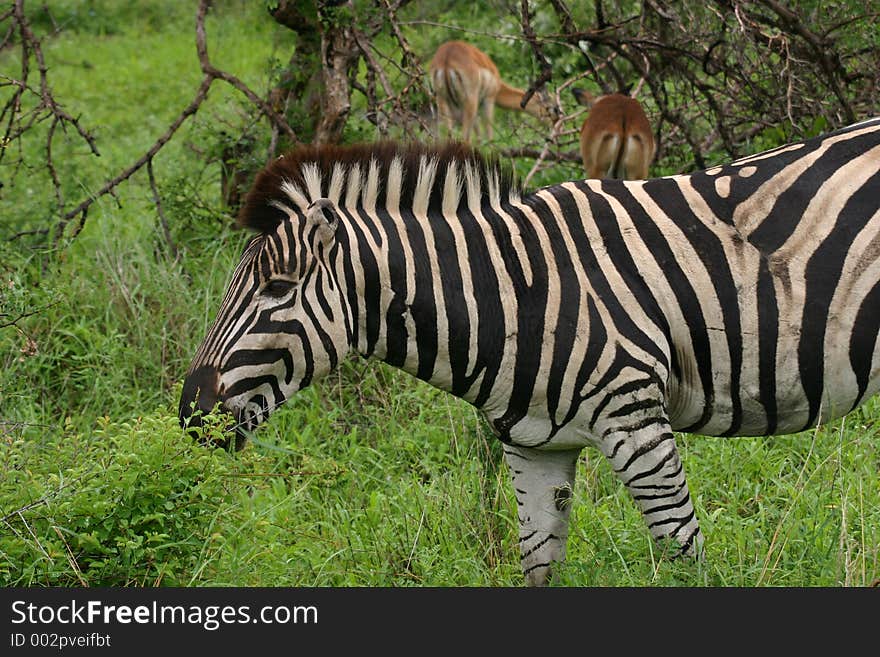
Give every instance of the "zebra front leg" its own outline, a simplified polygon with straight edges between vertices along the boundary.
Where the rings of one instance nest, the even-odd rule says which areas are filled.
[[[504,450],[518,506],[521,557],[523,573],[527,584],[531,586],[542,586],[547,584],[551,575],[552,563],[564,561],[576,465],[581,449],[560,451],[540,450],[505,445]]]
[[[672,539],[677,545],[677,553],[701,558],[703,539],[690,497],[683,467],[671,428],[665,418],[655,417],[626,426],[617,426],[605,430],[600,447],[638,505],[655,540]]]

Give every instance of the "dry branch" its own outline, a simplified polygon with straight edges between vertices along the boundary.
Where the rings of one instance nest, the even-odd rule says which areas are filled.
[[[114,195],[117,187],[145,166],[150,168],[153,159],[172,138],[187,119],[196,114],[206,99],[210,88],[215,80],[222,80],[241,92],[275,127],[295,142],[296,134],[284,118],[274,111],[272,107],[235,76],[214,66],[208,55],[205,27],[205,17],[211,2],[207,0],[200,0],[196,15],[196,42],[198,59],[204,76],[192,100],[147,150],[144,154],[71,209],[67,209],[62,190],[62,184],[53,161],[52,146],[57,127],[71,125],[88,145],[92,154],[99,156],[94,136],[81,126],[79,119],[68,114],[56,100],[49,84],[48,73],[40,42],[30,27],[24,9],[24,0],[16,0],[11,11],[5,13],[0,19],[11,19],[20,36],[22,52],[21,79],[1,78],[0,86],[12,86],[16,90],[0,112],[0,124],[6,124],[0,154],[0,163],[11,142],[21,139],[32,127],[49,117],[50,121],[45,149],[45,164],[53,184],[59,218],[53,229],[21,230],[9,239],[14,239],[27,234],[47,234],[54,231],[53,247],[58,247],[65,235],[69,224],[77,219],[68,239],[74,239],[84,227],[90,207],[104,195]],[[27,115],[22,114],[22,97],[26,91],[38,97],[37,107]],[[29,65],[31,54],[38,63],[39,89],[33,89],[28,82],[30,74]],[[167,242],[170,238],[166,220],[160,215]],[[150,180],[155,200],[159,199],[152,174]],[[177,250],[169,240],[173,252]]]
[[[877,71],[880,66],[880,54],[876,49],[848,50],[845,44],[865,42],[851,35],[877,33],[880,28],[877,12],[865,12],[853,18],[843,4],[811,14],[793,4],[774,0],[716,0],[712,3],[643,1],[639,15],[630,14],[618,4],[595,2],[595,25],[578,24],[565,0],[549,1],[562,31],[542,37],[547,41],[562,41],[583,53],[589,70],[594,58],[613,54],[617,58],[613,66],[594,71],[593,82],[604,92],[631,86],[628,81],[642,80],[649,95],[649,112],[656,120],[661,155],[674,153],[677,162],[690,155],[692,169],[706,167],[709,157],[734,157],[751,151],[753,138],[767,128],[783,129],[785,140],[805,137],[817,122],[829,130],[875,113],[877,100]],[[842,31],[835,40],[829,35]]]
[[[495,34],[427,21],[405,21],[398,16],[409,0],[373,0],[364,16],[351,0],[278,1],[269,12],[278,23],[298,32],[297,51],[279,85],[263,97],[232,73],[217,68],[210,59],[204,22],[211,0],[199,1],[195,19],[196,52],[203,77],[191,99],[145,153],[83,198],[73,198],[56,162],[55,139],[63,132],[83,141],[92,157],[100,155],[96,138],[79,117],[69,113],[54,95],[41,40],[29,23],[24,0],[15,0],[0,15],[0,48],[20,47],[21,68],[14,76],[0,74],[0,89],[6,93],[0,111],[0,162],[11,179],[30,169],[21,141],[38,125],[44,141],[39,165],[47,174],[53,191],[54,212],[51,227],[25,227],[7,239],[39,234],[56,247],[77,236],[84,227],[92,204],[104,196],[115,196],[118,187],[145,166],[161,229],[172,255],[176,250],[153,170],[153,160],[187,120],[199,111],[217,79],[235,88],[268,124],[271,156],[279,146],[306,141],[339,142],[351,110],[351,95],[354,90],[366,97],[366,117],[383,137],[396,134],[408,139],[425,139],[431,132],[427,75],[408,38],[409,31],[425,25],[452,28],[467,35],[527,42],[540,71],[528,89],[522,103],[552,79],[559,49],[574,51],[584,67],[554,89],[558,106],[563,107],[561,95],[573,79],[587,76],[604,93],[635,88],[653,120],[661,157],[677,162],[680,170],[704,167],[723,156],[734,157],[753,150],[753,140],[771,129],[789,138],[804,136],[816,126],[829,129],[874,113],[878,103],[880,53],[852,36],[880,31],[880,11],[850,15],[844,3],[813,14],[782,0],[716,0],[712,2],[649,0],[639,3],[605,3],[594,0],[590,10],[572,13],[566,0],[551,0],[543,5],[525,1],[506,3],[521,29],[521,35]],[[504,151],[505,156],[535,159],[527,179],[553,163],[578,162],[577,153],[568,151],[580,112],[563,117],[535,146],[525,141]],[[541,34],[536,25],[548,26],[547,16],[555,17],[557,32]],[[379,33],[392,36],[390,53],[377,46]],[[305,76],[295,66],[313,56]],[[302,126],[303,111],[313,118],[314,126]]]
[[[525,38],[531,47],[533,54],[539,65],[540,69],[540,74],[532,83],[526,91],[520,103],[520,107],[524,108],[533,95],[552,79],[552,67],[547,57],[544,52],[542,44],[538,39],[531,25],[532,14],[529,9],[529,4],[528,0],[521,0],[521,11],[520,15],[522,31]]]

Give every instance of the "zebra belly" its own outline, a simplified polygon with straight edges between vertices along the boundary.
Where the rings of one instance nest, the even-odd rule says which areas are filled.
[[[533,408],[529,415],[522,418],[511,428],[507,434],[498,437],[511,444],[520,447],[527,447],[554,450],[578,449],[597,442],[585,428],[586,422],[576,417],[561,427],[555,425],[545,412]],[[481,410],[491,427],[498,433],[495,422],[497,418],[485,409]]]
[[[819,372],[808,379],[798,353],[810,351],[799,346],[799,333],[777,343],[776,366],[771,387],[767,386],[766,377],[747,354],[743,358],[740,383],[735,395],[731,393],[730,377],[714,373],[708,417],[702,425],[695,425],[695,419],[702,416],[706,407],[706,392],[697,374],[698,368],[694,362],[682,365],[682,377],[671,377],[668,404],[672,429],[712,436],[730,435],[741,436],[784,435],[799,432],[842,417],[880,391],[880,344],[874,335],[872,350],[859,356],[871,362],[870,373],[862,389],[852,363],[859,358],[851,353],[850,337],[852,326],[836,329],[825,339],[822,347],[824,355]],[[812,404],[806,391],[811,385],[818,402]],[[775,392],[769,400],[765,392],[769,389]]]

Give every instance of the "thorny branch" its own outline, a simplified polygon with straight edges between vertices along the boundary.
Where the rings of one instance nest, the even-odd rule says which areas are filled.
[[[18,329],[18,322],[24,319],[38,314],[59,303],[57,301],[28,312],[22,312],[14,317],[9,313],[0,313],[0,329],[6,328],[14,326]]]
[[[54,232],[53,247],[57,247],[66,234],[66,229],[72,220],[77,219],[69,239],[74,239],[84,227],[90,207],[101,197],[114,194],[117,187],[146,165],[151,170],[152,160],[171,139],[187,119],[198,112],[215,80],[222,80],[238,90],[266,116],[274,127],[296,142],[296,134],[283,117],[277,114],[272,107],[235,76],[215,67],[208,56],[207,41],[204,23],[211,0],[200,0],[196,15],[196,38],[198,59],[204,76],[192,100],[172,122],[166,130],[141,157],[71,209],[67,209],[62,190],[62,184],[53,161],[52,146],[57,127],[71,125],[88,145],[94,155],[99,156],[94,136],[80,125],[79,119],[68,114],[55,99],[48,80],[48,70],[42,52],[41,43],[31,29],[24,10],[24,0],[16,0],[12,10],[0,16],[0,22],[11,19],[13,23],[0,47],[9,45],[15,32],[19,33],[22,53],[22,67],[19,80],[0,76],[0,87],[12,86],[15,90],[0,112],[0,124],[5,126],[0,149],[0,164],[13,141],[19,141],[28,130],[46,119],[50,120],[45,150],[45,164],[53,184],[59,218],[53,230],[19,231],[13,237]],[[39,74],[39,89],[32,88],[29,83],[31,55],[37,62]],[[23,113],[23,98],[26,92],[36,97],[36,107]],[[167,222],[160,216],[168,241]],[[155,181],[151,174],[150,179],[156,200]]]
[[[169,127],[146,152],[134,163],[108,181],[94,194],[89,196],[73,209],[63,214],[56,230],[54,241],[56,247],[65,232],[66,225],[75,217],[80,216],[70,239],[75,238],[84,226],[88,211],[91,205],[101,197],[109,193],[149,162],[173,136],[187,118],[195,114],[207,96],[208,91],[214,79],[206,75],[199,87],[194,98]]]
[[[147,172],[155,206],[158,214],[165,239],[167,245],[171,256],[173,260],[177,260],[179,255],[177,247],[172,237],[168,222],[163,210],[160,196],[153,172],[152,159],[147,164]]]
[[[403,127],[409,139],[418,139],[420,135],[411,130],[412,126],[417,126],[422,135],[430,133],[431,129],[423,116],[412,108],[417,104],[411,97],[428,95],[427,76],[419,61],[419,57],[414,53],[402,31],[397,13],[404,5],[408,4],[410,0],[398,0],[393,5],[387,0],[376,0],[386,10],[389,25],[403,56],[400,71],[407,78],[402,88],[397,94],[388,94],[382,104],[390,104],[392,108],[391,117],[392,122]],[[368,56],[360,40],[359,44],[369,71],[378,76],[385,74],[376,59]],[[375,105],[374,97],[368,96],[368,101]]]
[[[645,82],[649,117],[654,117],[661,156],[675,154],[678,162],[689,152],[693,168],[703,168],[710,157],[736,157],[755,148],[751,141],[765,129],[781,130],[785,140],[807,137],[817,130],[829,130],[877,112],[880,53],[877,49],[856,50],[847,44],[864,42],[849,35],[877,33],[880,27],[877,11],[852,17],[845,2],[810,15],[793,4],[774,0],[718,0],[708,3],[649,0],[641,4],[639,15],[628,14],[622,6],[594,1],[596,25],[578,25],[565,0],[549,0],[561,32],[543,36],[546,42],[561,41],[584,54],[587,68],[592,68],[592,57],[613,54],[618,60],[604,71],[594,71],[593,82],[605,93],[624,88],[638,80]]]
[[[686,163],[684,169],[705,167],[710,161],[754,151],[754,140],[769,130],[788,140],[832,128],[876,112],[880,99],[880,50],[852,45],[865,43],[852,35],[880,32],[880,13],[869,9],[853,17],[844,2],[812,14],[780,0],[714,0],[710,2],[656,0],[628,3],[606,3],[596,0],[572,13],[566,0],[508,2],[512,16],[520,25],[521,35],[496,34],[421,20],[403,21],[399,15],[410,0],[372,0],[373,11],[351,21],[356,6],[347,0],[321,0],[313,4],[280,0],[270,12],[279,23],[297,31],[297,61],[313,49],[321,57],[313,78],[331,78],[337,93],[338,124],[348,119],[351,89],[366,97],[366,117],[384,138],[394,133],[408,139],[427,139],[432,131],[429,84],[420,56],[411,48],[407,35],[420,26],[452,27],[467,39],[514,38],[527,42],[540,70],[522,102],[544,85],[555,95],[558,106],[564,110],[571,82],[587,77],[603,93],[636,90],[654,124],[661,159]],[[162,230],[171,252],[175,251],[153,171],[153,160],[187,120],[200,110],[214,81],[221,80],[241,93],[271,128],[271,154],[282,136],[290,145],[325,134],[330,141],[343,134],[341,124],[312,135],[293,130],[290,105],[314,102],[307,89],[310,78],[295,80],[295,91],[262,97],[234,75],[215,67],[209,56],[204,22],[211,0],[200,0],[196,13],[195,41],[202,78],[192,98],[146,152],[82,199],[71,200],[54,144],[61,133],[83,141],[90,156],[100,156],[96,136],[55,98],[41,40],[29,23],[24,0],[15,0],[0,15],[0,49],[19,47],[21,66],[15,76],[0,74],[0,91],[4,92],[0,115],[0,169],[7,181],[32,168],[21,142],[34,127],[45,126],[40,167],[46,172],[53,192],[54,218],[52,227],[25,226],[7,239],[37,234],[56,246],[79,235],[92,205],[145,167]],[[506,157],[535,159],[527,180],[543,169],[563,162],[569,171],[578,158],[573,146],[584,110],[579,108],[562,117],[535,145],[525,141],[502,152]],[[551,89],[554,65],[564,51],[576,52],[582,67]],[[378,34],[391,35],[394,53],[378,48]],[[349,12],[343,21],[323,20],[339,8]]]
[[[527,90],[520,103],[520,107],[524,108],[533,95],[544,85],[552,79],[552,67],[549,60],[544,53],[542,45],[538,40],[531,24],[532,13],[530,12],[528,0],[521,0],[521,23],[522,31],[532,50],[534,57],[538,61],[540,68],[540,74]]]

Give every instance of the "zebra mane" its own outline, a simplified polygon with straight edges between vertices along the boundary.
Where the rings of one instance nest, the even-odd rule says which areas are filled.
[[[274,230],[293,208],[304,210],[317,198],[328,198],[341,207],[352,208],[396,207],[425,211],[439,210],[456,211],[461,205],[479,206],[485,203],[497,204],[521,196],[509,167],[502,166],[498,158],[484,155],[464,144],[452,142],[443,145],[401,144],[391,141],[343,146],[300,146],[269,163],[257,176],[238,215],[238,225],[266,233]]]

